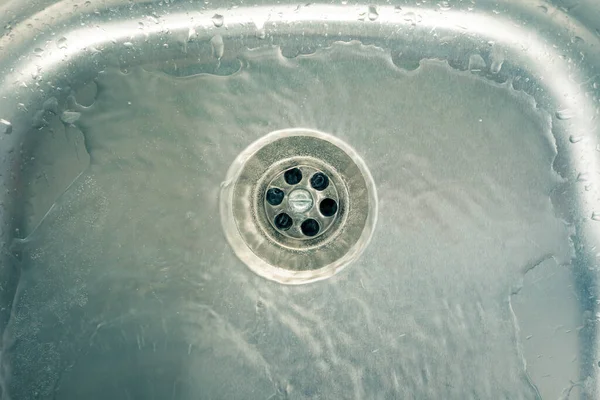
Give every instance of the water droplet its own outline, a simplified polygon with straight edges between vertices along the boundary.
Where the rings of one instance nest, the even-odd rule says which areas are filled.
[[[4,119],[0,119],[0,133],[7,134],[13,133],[12,132],[12,124],[8,121]]]
[[[193,40],[197,35],[197,33],[194,27],[190,27],[188,31],[188,42]]]
[[[595,221],[600,221],[600,212],[593,211],[595,212],[592,213],[591,219]]]
[[[544,13],[547,13],[548,12],[548,8],[546,6],[542,5],[541,5],[537,7],[539,8],[538,9]]]
[[[583,140],[583,136],[577,135],[572,135],[569,137],[569,141],[572,143],[577,143]]]
[[[415,25],[422,20],[421,15],[417,15],[413,12],[407,12],[406,14],[405,12],[403,19],[408,22],[409,22],[413,25]]]
[[[584,186],[585,191],[590,191],[592,188],[592,184],[589,184]]]
[[[65,49],[69,46],[67,44],[67,40],[65,37],[61,37],[61,38],[57,40],[57,47],[60,49]]]
[[[577,181],[584,182],[588,181],[589,179],[589,173],[585,173],[585,172],[583,173],[579,173],[577,177]]]
[[[212,21],[215,27],[219,27],[223,26],[224,22],[224,16],[219,14],[215,14],[212,18]]]
[[[41,57],[44,52],[45,51],[41,48],[37,47],[38,48],[35,48],[33,52],[34,52],[35,55]]]
[[[558,110],[555,115],[560,120],[567,120],[572,119],[575,115],[574,111],[570,109],[566,108],[564,109]]]
[[[398,13],[402,11],[402,7],[400,6],[395,6],[394,8],[394,12]]]
[[[266,37],[266,31],[263,27],[262,29],[257,30],[256,35],[257,38],[261,39],[265,39]]]
[[[68,124],[72,124],[79,120],[80,116],[81,118],[81,113],[72,111],[64,111],[61,116],[60,118],[63,123]]]
[[[379,17],[379,15],[375,6],[371,5],[368,9],[368,16],[369,20],[374,21]]]
[[[571,38],[571,43],[576,44],[581,44],[585,43],[584,39],[578,36],[575,36]]]
[[[447,11],[451,9],[451,6],[449,2],[447,1],[443,1],[439,3],[438,6],[439,7],[441,11]]]
[[[493,74],[498,74],[500,71],[503,65],[504,61],[504,59],[500,58],[497,58],[493,59],[491,64],[490,67],[490,72]]]
[[[470,71],[477,72],[481,71],[486,68],[486,64],[483,58],[478,54],[474,54],[469,57],[469,61],[468,68]]]
[[[215,36],[211,38],[210,42],[212,47],[212,53],[214,57],[220,60],[224,53],[224,44],[223,39],[221,35],[215,35]]]

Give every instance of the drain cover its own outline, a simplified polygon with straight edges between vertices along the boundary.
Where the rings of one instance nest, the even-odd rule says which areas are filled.
[[[231,166],[221,193],[221,215],[226,236],[239,258],[256,273],[266,278],[285,284],[302,284],[330,277],[358,257],[369,241],[376,221],[377,209],[376,191],[372,178],[365,164],[352,148],[333,136],[313,130],[291,129],[273,132],[254,143],[241,153]]]

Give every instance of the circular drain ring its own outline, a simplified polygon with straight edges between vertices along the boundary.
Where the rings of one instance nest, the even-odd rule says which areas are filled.
[[[271,133],[252,144],[238,156],[230,168],[221,191],[221,216],[225,233],[236,254],[252,271],[265,278],[286,284],[303,284],[331,277],[360,255],[370,240],[377,219],[377,200],[375,186],[370,173],[362,160],[351,147],[335,137],[318,131],[303,129],[289,129]],[[298,241],[285,237],[272,228],[264,213],[264,190],[276,170],[283,170],[299,164],[313,164],[316,168],[332,171],[337,188],[347,193],[345,202],[341,203],[336,225],[325,234],[308,240]]]

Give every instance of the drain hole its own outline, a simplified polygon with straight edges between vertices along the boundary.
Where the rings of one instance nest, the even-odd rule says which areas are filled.
[[[280,205],[284,199],[285,193],[281,190],[277,188],[272,188],[267,191],[266,195],[266,199],[268,203],[274,206]]]
[[[321,214],[326,217],[330,217],[336,214],[337,210],[338,210],[338,206],[335,200],[329,198],[325,198],[327,199],[322,200],[319,207]]]
[[[320,191],[324,190],[325,189],[329,186],[329,178],[324,174],[320,172],[318,172],[312,176],[310,181],[311,185],[315,190]]]
[[[320,229],[319,225],[317,221],[313,219],[306,219],[301,225],[301,230],[304,235],[311,237],[317,235]]]
[[[287,230],[292,226],[293,222],[292,218],[287,214],[285,213],[280,213],[275,217],[274,222],[276,227],[281,230],[285,231]]]
[[[287,170],[284,174],[284,178],[286,182],[290,185],[295,185],[299,183],[302,179],[302,172],[297,168],[293,168],[289,170]]]

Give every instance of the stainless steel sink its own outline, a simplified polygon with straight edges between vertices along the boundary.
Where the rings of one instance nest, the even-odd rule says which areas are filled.
[[[1,382],[4,399],[600,399],[599,309],[600,151],[598,117],[600,110],[600,3],[591,1],[426,1],[373,4],[336,3],[326,4],[111,0],[86,1],[0,0],[0,182],[2,267],[0,276]],[[299,172],[330,171],[329,192],[305,180],[293,200],[265,201],[260,192],[275,184],[289,191],[295,184],[276,171],[268,179],[258,172],[291,167],[297,160]],[[283,208],[312,212],[324,234],[272,220]],[[312,196],[335,198],[340,204],[326,217],[313,210]],[[263,201],[267,218],[257,217]],[[262,143],[280,147],[263,151]]]

